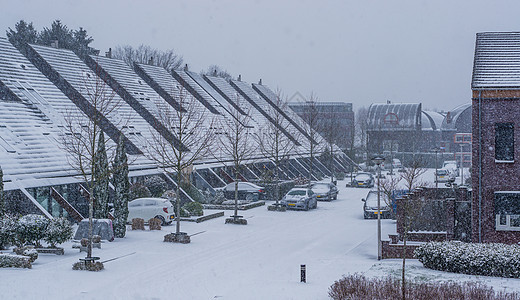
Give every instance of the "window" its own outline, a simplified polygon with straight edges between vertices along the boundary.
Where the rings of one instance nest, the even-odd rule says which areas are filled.
[[[502,161],[514,161],[514,123],[495,123],[495,160]]]
[[[520,231],[520,191],[502,191],[500,192],[495,192],[494,206],[495,210],[495,214],[496,230],[503,231]]]

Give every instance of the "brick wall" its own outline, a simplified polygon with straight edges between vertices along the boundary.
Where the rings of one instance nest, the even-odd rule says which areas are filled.
[[[520,191],[520,143],[520,123],[518,118],[520,114],[520,90],[482,90],[480,96],[480,105],[481,109],[479,114],[479,91],[473,90],[472,119],[473,136],[472,153],[473,159],[472,176],[473,195],[472,204],[472,241],[477,242],[491,242],[516,243],[520,242],[520,231],[495,231],[494,191]],[[514,138],[515,142],[515,159],[514,163],[495,162],[495,124],[499,122],[511,122],[515,124]],[[482,184],[479,188],[479,176],[480,172]],[[482,202],[479,201],[479,193],[480,189]],[[479,126],[482,131],[479,137]],[[483,162],[479,165],[480,156]],[[479,157],[479,150],[483,151]]]

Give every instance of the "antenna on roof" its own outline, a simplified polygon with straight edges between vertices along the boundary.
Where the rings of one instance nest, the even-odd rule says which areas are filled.
[[[105,56],[108,58],[112,58],[112,51],[110,47],[109,49],[106,53],[105,51]]]
[[[149,62],[148,60],[148,65],[153,65],[154,64],[153,57],[150,57]]]
[[[188,64],[185,64],[184,69],[184,71],[188,71]]]
[[[237,80],[240,81],[241,81],[241,75],[238,75],[238,76]]]
[[[262,79],[259,80],[259,85],[262,85]]]

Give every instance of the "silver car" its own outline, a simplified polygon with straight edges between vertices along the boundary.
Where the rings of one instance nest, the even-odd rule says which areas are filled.
[[[287,208],[292,209],[297,209],[308,210],[311,208],[317,208],[317,200],[316,195],[311,189],[303,188],[293,188],[281,199],[281,204]]]

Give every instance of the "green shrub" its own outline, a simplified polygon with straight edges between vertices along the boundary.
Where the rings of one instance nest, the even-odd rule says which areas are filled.
[[[144,185],[140,183],[135,183],[130,186],[129,197],[132,200],[139,198],[147,197],[151,197],[152,195],[149,189]]]
[[[520,245],[509,245],[494,243],[485,244],[477,243],[449,242],[431,242],[420,246],[415,251],[415,256],[422,262],[425,267],[437,270],[458,273],[477,275],[520,278]]]
[[[46,233],[46,229],[50,221],[45,217],[41,215],[34,214],[30,214],[21,217],[18,221],[18,225],[16,229],[16,243],[20,246],[27,244],[30,244],[41,247],[40,240],[44,238]]]
[[[19,255],[15,255],[0,253],[0,268],[8,268],[12,267],[19,268],[31,268],[30,258],[27,256]]]
[[[144,184],[148,189],[153,197],[159,197],[166,191],[167,187],[167,185],[164,179],[159,176],[152,176],[145,179]]]
[[[0,220],[0,250],[4,249],[7,246],[15,243],[16,241],[17,220],[14,216],[4,215]]]
[[[344,180],[346,175],[344,172],[336,172],[334,175],[334,177],[338,180]]]
[[[69,221],[65,218],[55,218],[50,220],[46,229],[44,240],[52,247],[56,247],[56,244],[60,244],[65,242],[69,240],[73,237],[74,231],[73,233],[73,228]]]
[[[203,205],[197,202],[188,202],[182,207],[186,210],[193,216],[202,216],[203,214]]]

